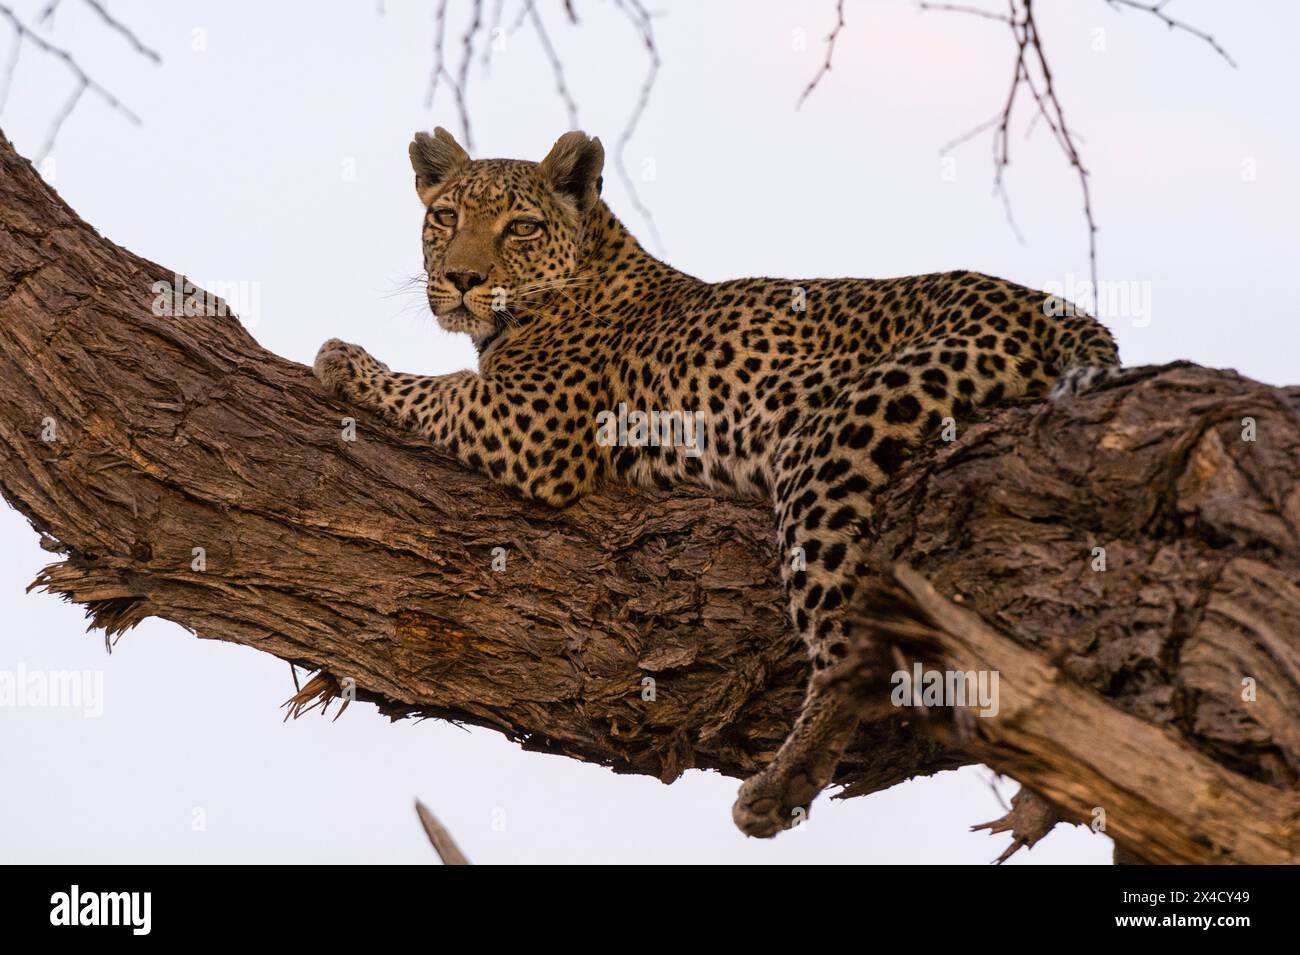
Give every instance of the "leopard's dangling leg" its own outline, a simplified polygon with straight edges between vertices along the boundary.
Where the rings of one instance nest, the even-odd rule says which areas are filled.
[[[770,765],[743,785],[732,812],[737,826],[751,836],[769,837],[801,820],[813,798],[831,782],[841,756],[867,706],[856,681],[818,679],[850,654],[849,625],[845,616],[869,571],[866,561],[874,494],[897,472],[912,449],[926,441],[943,439],[945,430],[977,404],[1046,391],[1051,380],[1040,366],[994,368],[987,359],[988,343],[954,335],[937,345],[905,347],[878,365],[831,404],[809,411],[802,422],[783,442],[773,463],[774,499],[792,620],[808,648],[816,673],[796,724]]]

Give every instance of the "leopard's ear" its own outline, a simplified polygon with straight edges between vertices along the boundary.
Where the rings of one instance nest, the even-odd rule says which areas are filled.
[[[437,126],[432,136],[418,131],[408,149],[416,180],[416,189],[422,203],[427,206],[440,187],[452,176],[471,160],[469,155],[446,129]]]
[[[569,196],[575,200],[580,211],[586,213],[596,204],[601,188],[604,151],[599,139],[590,137],[580,131],[571,131],[560,137],[540,165],[542,173],[558,193]]]

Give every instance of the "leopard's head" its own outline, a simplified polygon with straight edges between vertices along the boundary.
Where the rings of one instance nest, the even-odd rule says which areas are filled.
[[[438,127],[433,134],[417,133],[409,149],[419,197],[426,209],[423,227],[423,247],[429,305],[444,329],[469,334],[481,349],[507,327],[520,323],[580,268],[584,228],[599,199],[604,154],[600,141],[576,130],[562,135],[542,162],[515,160],[473,160],[446,130]]]

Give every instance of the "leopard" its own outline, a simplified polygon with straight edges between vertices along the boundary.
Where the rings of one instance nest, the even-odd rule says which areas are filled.
[[[1068,395],[1120,366],[1116,341],[1098,320],[1052,295],[979,272],[956,271],[887,278],[745,278],[708,283],[649,253],[601,197],[605,157],[601,140],[576,130],[562,134],[542,160],[473,159],[449,132],[416,133],[409,149],[422,218],[426,302],[442,329],[470,336],[479,367],[436,376],[397,372],[359,346],[333,338],[322,344],[313,366],[315,377],[342,400],[412,432],[527,499],[562,510],[605,483],[657,488],[694,487],[722,496],[769,501],[791,628],[806,646],[811,676],[799,715],[772,760],[742,784],[732,809],[733,822],[748,836],[771,837],[805,819],[815,797],[828,787],[864,712],[861,699],[825,676],[851,655],[855,597],[866,594],[872,573],[867,561],[876,498],[920,450],[984,408],[1008,401]],[[693,414],[702,426],[694,441],[646,441],[645,428],[610,431],[607,417],[615,410]]]

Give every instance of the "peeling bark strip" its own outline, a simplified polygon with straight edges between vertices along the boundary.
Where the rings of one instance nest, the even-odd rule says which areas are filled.
[[[343,440],[344,418],[358,415],[319,392],[307,369],[266,352],[232,318],[154,316],[152,284],[173,274],[112,245],[79,220],[0,139],[0,490],[62,556],[36,583],[80,603],[111,638],[150,614],[321,671],[292,702],[297,711],[349,687],[393,717],[427,714],[495,728],[526,746],[671,780],[693,765],[743,777],[765,764],[786,735],[809,673],[786,623],[767,508],[757,504],[613,488],[559,514],[526,504],[410,437],[362,415],[354,442]],[[1008,408],[964,428],[957,441],[918,458],[881,498],[873,563],[884,574],[906,563],[1040,670],[1057,674],[1034,707],[1034,738],[1059,740],[1025,759],[1017,707],[964,739],[941,720],[879,700],[839,772],[849,797],[985,758],[1052,801],[1066,818],[1085,819],[1100,805],[1120,845],[1144,858],[1189,841],[1214,860],[1263,861],[1269,845],[1295,854],[1294,830],[1223,843],[1225,827],[1252,828],[1223,797],[1185,807],[1162,800],[1172,781],[1141,745],[1101,756],[1076,745],[1068,719],[1085,706],[1117,741],[1133,726],[1173,743],[1241,791],[1278,796],[1263,825],[1285,827],[1300,771],[1300,390],[1270,388],[1230,373],[1180,365],[1144,370],[1077,400]],[[1254,419],[1254,440],[1243,440],[1243,418]]]

